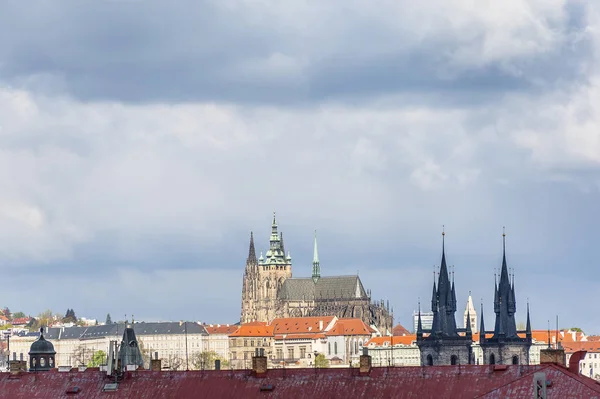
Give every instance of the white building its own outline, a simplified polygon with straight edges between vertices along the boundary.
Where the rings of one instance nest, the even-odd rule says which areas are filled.
[[[402,336],[395,336],[375,337],[370,339],[365,345],[368,349],[368,353],[371,357],[372,365],[377,367],[396,366],[420,366],[420,352],[416,342],[416,334]]]
[[[195,353],[205,351],[207,346],[208,335],[205,329],[197,323],[191,322],[182,323],[178,322],[144,323],[135,323],[133,326],[143,355],[145,359],[145,366],[148,367],[150,356],[157,352],[159,358],[163,360],[163,367],[172,367],[176,369],[192,369],[192,358]],[[110,341],[121,341],[125,327],[124,323],[98,326],[61,328],[46,328],[44,335],[46,339],[52,342],[57,353],[55,361],[57,366],[72,366],[87,365],[94,353],[101,350],[107,353]],[[28,353],[31,345],[39,336],[39,332],[30,332],[11,337],[10,350],[18,359],[23,353],[23,359],[29,361]]]
[[[421,312],[420,315],[421,313],[422,328],[425,330],[429,330],[432,328],[433,320],[433,316],[434,316],[433,312]],[[413,332],[416,332],[417,328],[419,312],[413,312]]]

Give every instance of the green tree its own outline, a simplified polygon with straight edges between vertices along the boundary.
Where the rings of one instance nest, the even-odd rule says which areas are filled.
[[[190,358],[191,362],[193,368],[197,370],[211,370],[215,368],[215,360],[220,360],[221,368],[224,368],[228,366],[227,361],[221,357],[214,351],[205,351],[203,352],[198,352],[192,353]]]
[[[315,361],[315,366],[318,368],[328,368],[329,366],[329,361],[325,356],[324,354],[320,353],[316,356]]]
[[[577,327],[571,327],[569,330],[577,332],[582,332],[583,334],[583,330],[581,328]]]
[[[22,318],[26,317],[25,313],[20,311],[19,312],[15,312],[13,315],[13,318]]]
[[[105,365],[107,360],[107,354],[102,350],[97,350],[92,356],[91,360],[88,362],[87,367],[98,367],[102,365]]]

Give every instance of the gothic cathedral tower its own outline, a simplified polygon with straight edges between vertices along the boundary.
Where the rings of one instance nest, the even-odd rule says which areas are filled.
[[[444,239],[445,233],[442,233],[443,241],[441,262],[437,287],[434,279],[431,307],[434,316],[431,330],[422,329],[422,324],[419,304],[419,310],[417,332],[417,344],[420,350],[421,358],[421,365],[431,366],[437,365],[473,364],[472,339],[471,323],[468,323],[465,329],[457,328],[455,316],[457,302],[455,290],[454,279],[450,280],[446,263]],[[467,318],[471,319],[468,313]]]
[[[529,350],[532,344],[532,336],[528,305],[527,310],[526,331],[518,331],[515,320],[516,304],[514,281],[514,274],[511,283],[506,260],[505,232],[503,234],[503,257],[499,284],[495,282],[494,297],[494,311],[496,315],[494,331],[485,331],[483,315],[483,307],[481,313],[480,342],[483,353],[484,364],[529,364]],[[487,338],[485,333],[493,335]]]
[[[285,253],[282,234],[278,233],[276,218],[274,213],[273,218],[269,249],[266,253],[264,259],[262,253],[257,260],[253,237],[251,232],[249,253],[246,263],[243,281],[241,322],[246,323],[254,321],[262,321],[269,322],[280,315],[276,314],[278,308],[277,295],[285,279],[292,277],[291,255]]]

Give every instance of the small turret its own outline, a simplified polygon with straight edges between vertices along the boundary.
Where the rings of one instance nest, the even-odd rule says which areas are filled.
[[[480,336],[480,344],[485,342],[486,339],[485,334],[484,316],[483,309],[483,304],[481,304],[481,313],[480,318],[481,316],[480,325],[480,332],[479,330]]]

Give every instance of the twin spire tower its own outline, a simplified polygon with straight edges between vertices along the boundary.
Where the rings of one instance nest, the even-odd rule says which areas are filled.
[[[434,279],[431,303],[431,308],[434,315],[431,329],[423,330],[420,313],[420,304],[417,328],[417,345],[421,348],[421,365],[438,365],[471,364],[475,363],[472,347],[472,336],[471,323],[467,322],[465,328],[457,328],[455,319],[456,305],[456,293],[453,273],[451,278],[446,264],[445,243],[445,231],[442,231],[442,256],[437,285]],[[529,349],[532,342],[529,306],[527,308],[527,325],[525,331],[518,331],[515,323],[516,304],[514,284],[514,274],[511,281],[506,260],[506,235],[503,231],[503,256],[499,283],[495,282],[494,293],[494,311],[496,315],[494,331],[486,331],[484,323],[483,306],[481,311],[480,344],[482,348],[484,364],[529,364]],[[470,321],[470,314],[467,313],[467,320]]]

